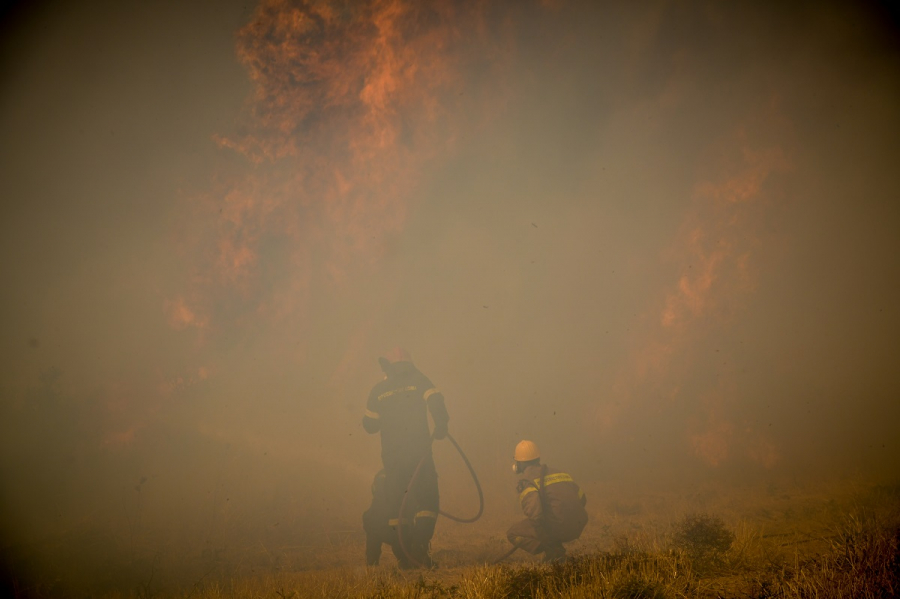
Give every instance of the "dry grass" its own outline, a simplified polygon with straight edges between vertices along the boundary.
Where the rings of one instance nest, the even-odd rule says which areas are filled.
[[[652,552],[633,546],[608,552],[581,554],[562,564],[546,566],[529,563],[471,567],[451,572],[425,572],[403,573],[392,569],[356,570],[270,574],[255,578],[234,579],[227,583],[214,583],[169,596],[198,599],[340,597],[363,599],[461,598],[470,599],[580,598],[605,597],[616,599],[664,599],[686,597],[823,597],[883,598],[895,596],[900,589],[900,561],[898,557],[900,530],[878,520],[871,511],[850,514],[841,526],[832,531],[827,552],[807,555],[781,540],[767,542],[762,535],[745,526],[735,536],[734,542],[717,557],[715,570],[710,567],[708,554],[680,548]]]
[[[398,571],[387,549],[382,567],[362,567],[362,536],[352,532],[333,535],[315,547],[279,547],[250,546],[237,549],[234,556],[213,558],[211,570],[189,582],[166,583],[160,575],[117,592],[95,590],[86,595],[115,599],[202,599],[340,597],[351,599],[435,598],[500,599],[555,597],[571,598],[604,597],[618,599],[702,597],[791,598],[900,597],[900,488],[882,487],[838,495],[833,492],[771,489],[756,494],[744,491],[735,496],[710,492],[703,502],[645,495],[594,506],[593,523],[582,540],[569,547],[574,558],[563,564],[544,567],[520,552],[503,565],[488,565],[508,547],[500,534],[485,537],[483,530],[502,529],[502,522],[489,520],[479,526],[459,527],[445,523],[434,545],[440,568],[432,571]],[[30,587],[20,597],[60,596],[46,588]]]

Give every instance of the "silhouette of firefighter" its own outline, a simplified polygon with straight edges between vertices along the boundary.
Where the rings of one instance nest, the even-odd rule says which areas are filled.
[[[541,464],[538,448],[532,441],[523,440],[516,446],[514,472],[518,475],[517,490],[523,511],[526,518],[510,527],[507,534],[508,540],[514,545],[534,555],[543,553],[542,561],[546,563],[562,561],[567,556],[563,543],[579,538],[588,520],[585,495],[569,474]]]
[[[379,565],[383,544],[389,544],[398,562],[404,563],[408,560],[400,547],[396,531],[390,526],[389,521],[391,517],[388,510],[385,488],[385,473],[383,469],[376,474],[372,484],[372,499],[369,509],[363,513],[363,526],[366,536],[366,562],[369,567]]]
[[[432,436],[429,432],[428,415],[430,411],[434,424],[433,438],[442,439],[447,435],[449,418],[441,392],[416,368],[407,352],[401,348],[394,348],[378,359],[386,378],[373,387],[368,398],[363,425],[370,435],[380,431],[386,507],[389,517],[388,522],[400,545],[400,567],[433,566],[429,551],[439,510],[439,497],[437,477],[431,450]],[[410,495],[404,503],[404,498],[409,488]],[[399,513],[404,505],[404,514]]]

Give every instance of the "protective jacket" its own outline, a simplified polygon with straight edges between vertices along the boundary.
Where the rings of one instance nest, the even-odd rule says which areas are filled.
[[[524,514],[530,520],[536,523],[548,539],[559,542],[565,542],[577,539],[586,525],[588,518],[585,508],[586,498],[583,492],[570,475],[548,466],[539,464],[527,467],[518,480],[517,489]]]
[[[417,462],[427,453],[431,452],[431,441],[427,415],[429,410],[435,423],[436,436],[446,432],[449,418],[441,392],[410,361],[392,363],[385,366],[386,378],[374,386],[368,397],[363,426],[368,433],[381,432],[382,460],[385,465],[409,462]]]
[[[449,418],[442,393],[409,360],[382,364],[386,378],[374,386],[368,397],[363,426],[369,434],[380,432],[385,479],[386,506],[390,517],[387,523],[401,534],[406,550],[400,558],[400,567],[405,567],[406,552],[418,564],[430,567],[431,561],[428,550],[439,512],[439,494],[437,476],[431,452],[431,435],[429,431],[428,416],[429,411],[435,423],[434,438],[446,437]]]

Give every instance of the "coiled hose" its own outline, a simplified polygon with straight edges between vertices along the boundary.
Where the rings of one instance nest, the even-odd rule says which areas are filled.
[[[453,515],[442,510],[439,510],[439,514],[457,522],[464,523],[474,523],[482,516],[484,509],[484,498],[483,491],[476,473],[468,458],[454,438],[449,434],[445,437],[450,441],[464,462],[472,478],[477,490],[479,501],[479,505],[478,512],[472,518],[464,518]],[[400,517],[405,512],[406,502],[417,479],[422,466],[430,454],[425,454],[419,462],[408,485],[400,507]],[[398,538],[401,549],[408,559],[415,565],[419,567],[425,566],[410,554],[406,546],[403,534],[403,525],[398,525]],[[435,440],[432,434],[432,442]]]

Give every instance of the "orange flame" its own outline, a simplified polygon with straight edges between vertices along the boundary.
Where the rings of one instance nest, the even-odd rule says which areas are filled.
[[[373,0],[349,4],[324,0],[300,3],[277,0],[262,0],[248,24],[237,34],[237,56],[247,69],[254,87],[244,134],[217,138],[218,143],[247,158],[249,171],[217,196],[205,198],[205,212],[215,223],[204,237],[192,229],[192,252],[209,256],[201,270],[210,274],[194,282],[204,289],[190,308],[180,297],[167,305],[172,327],[206,326],[199,313],[215,317],[212,298],[239,292],[230,302],[273,318],[303,317],[312,279],[339,286],[355,273],[378,265],[388,238],[404,229],[420,174],[429,162],[451,150],[457,133],[456,119],[464,71],[471,60],[482,59],[489,40],[484,28],[484,2],[451,3],[439,1]]]
[[[753,231],[748,231],[744,213],[740,205],[758,199],[762,187],[771,174],[785,170],[789,164],[782,149],[777,147],[758,151],[743,147],[741,164],[737,172],[718,183],[705,181],[696,186],[694,197],[698,205],[697,212],[688,225],[679,252],[682,256],[682,271],[676,289],[668,293],[660,321],[664,328],[685,326],[692,320],[706,313],[716,298],[716,287],[730,286],[739,292],[753,286],[746,266],[753,247]]]
[[[169,324],[173,329],[179,330],[192,326],[203,328],[206,324],[204,317],[199,317],[187,304],[184,298],[180,296],[173,300],[164,302],[164,309],[168,317]]]
[[[768,205],[767,184],[775,174],[786,171],[791,165],[780,145],[756,149],[748,143],[744,131],[739,128],[735,140],[740,150],[724,169],[726,176],[701,181],[694,187],[692,211],[682,225],[682,234],[669,254],[679,271],[674,284],[666,291],[656,323],[637,346],[614,388],[618,403],[605,405],[598,414],[599,422],[608,429],[613,426],[622,412],[640,396],[661,398],[683,404],[697,400],[681,395],[682,383],[694,366],[687,357],[711,327],[726,322],[730,312],[754,287],[753,258],[763,232],[759,223]],[[716,466],[739,454],[767,467],[778,461],[777,447],[751,429],[739,431],[730,417],[737,392],[731,369],[708,363],[715,373],[710,386],[716,391],[705,394],[701,410],[706,413],[705,423],[685,432],[692,453],[709,465]]]

